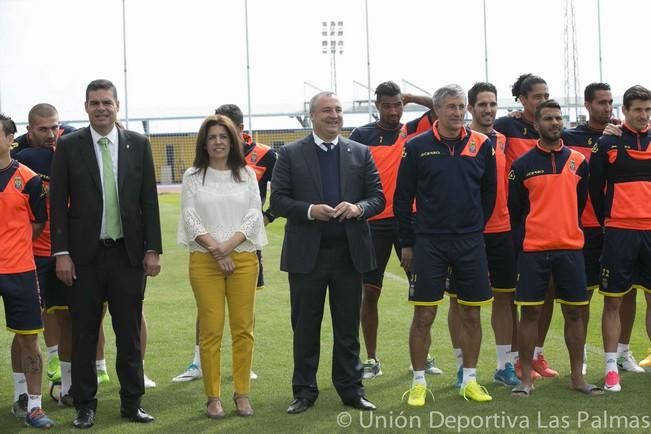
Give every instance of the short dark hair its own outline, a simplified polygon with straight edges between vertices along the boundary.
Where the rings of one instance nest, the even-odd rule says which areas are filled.
[[[216,125],[223,126],[226,130],[230,140],[230,148],[227,160],[227,166],[232,172],[233,179],[238,182],[243,182],[242,172],[246,166],[246,162],[240,138],[238,135],[236,127],[233,122],[229,117],[222,115],[214,115],[206,118],[203,122],[197,135],[193,167],[198,169],[192,174],[203,173],[203,181],[205,181],[206,172],[209,165],[209,156],[205,146],[210,128]]]
[[[215,109],[215,115],[222,115],[228,117],[234,123],[236,127],[243,124],[244,119],[243,114],[241,110],[237,105],[233,104],[224,104]]]
[[[494,93],[497,98],[497,90],[495,86],[491,83],[487,82],[476,82],[470,89],[468,92],[468,104],[473,107],[476,103],[478,94],[482,92],[490,92]]]
[[[611,88],[609,84],[601,82],[593,82],[585,87],[584,94],[584,102],[591,102],[594,98],[597,91],[611,91]]]
[[[644,87],[640,85],[634,85],[625,91],[623,98],[623,106],[628,110],[634,100],[639,100],[646,101],[651,100],[651,91]]]
[[[52,105],[47,103],[39,103],[30,110],[28,114],[28,121],[29,125],[33,125],[37,117],[43,118],[58,115],[56,108]]]
[[[380,102],[379,101],[383,96],[389,97],[393,97],[401,94],[401,90],[399,86],[395,82],[391,81],[387,81],[379,84],[375,89],[376,101]]]
[[[528,92],[530,92],[535,85],[540,84],[547,84],[545,80],[538,76],[536,76],[530,73],[519,75],[516,81],[512,86],[512,95],[515,99],[516,103],[520,96],[528,97]]]
[[[15,134],[18,131],[14,122],[10,117],[0,113],[0,125],[5,135]]]
[[[561,110],[561,108],[560,104],[556,101],[552,99],[547,100],[543,101],[536,106],[535,114],[534,116],[536,121],[540,120],[542,114],[542,110],[546,108],[551,108]]]
[[[117,101],[118,99],[117,92],[116,88],[112,82],[106,79],[98,79],[91,81],[88,85],[86,89],[86,101],[88,101],[90,92],[100,90],[108,90],[112,91],[114,99]]]

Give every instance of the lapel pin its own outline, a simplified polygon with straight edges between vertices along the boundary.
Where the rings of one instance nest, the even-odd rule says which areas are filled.
[[[349,152],[350,154],[351,150],[350,148],[349,148],[347,148],[347,152]]]
[[[129,149],[130,147],[130,145],[128,144],[126,144],[126,149]]]

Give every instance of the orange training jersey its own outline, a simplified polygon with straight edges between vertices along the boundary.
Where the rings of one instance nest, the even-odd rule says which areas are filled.
[[[0,218],[2,222],[0,226],[0,274],[14,274],[35,270],[35,264],[32,249],[32,223],[44,223],[47,219],[45,204],[45,199],[40,178],[30,169],[13,159],[7,168],[0,170]]]
[[[404,124],[395,129],[391,130],[381,127],[378,122],[373,122],[355,129],[350,135],[350,139],[368,146],[375,164],[377,168],[386,200],[386,204],[384,210],[380,213],[370,218],[369,221],[375,221],[394,217],[393,204],[393,198],[395,193],[397,174],[407,136],[406,130]]]
[[[504,135],[494,130],[488,136],[488,137],[495,151],[495,156],[497,171],[497,193],[495,205],[493,212],[485,227],[484,232],[488,234],[493,233],[507,232],[511,230],[510,220],[509,216],[507,200],[508,186],[508,173],[506,168],[505,145],[506,139]]]
[[[509,176],[509,209],[513,227],[523,227],[524,231],[522,250],[528,252],[555,250],[578,250],[584,247],[584,235],[580,225],[580,219],[588,194],[588,163],[583,155],[562,145],[559,149],[551,151],[538,145],[513,163]]]
[[[562,137],[565,145],[574,150],[583,154],[589,162],[592,154],[592,150],[596,145],[598,140],[602,135],[603,131],[590,128],[587,123],[576,126],[575,128],[566,129],[563,133]],[[594,208],[590,199],[588,199],[583,213],[581,217],[581,221],[584,228],[598,228],[600,225],[595,213]]]
[[[528,151],[536,146],[539,136],[533,125],[529,123],[522,118],[519,119],[507,116],[505,116],[496,120],[494,124],[494,129],[503,134],[506,138],[505,150],[507,171],[509,170],[514,161]]]
[[[607,227],[644,231],[651,231],[651,128],[646,128],[641,131],[636,131],[624,122],[621,136],[603,135],[593,149],[590,166],[590,196],[598,219]]]
[[[406,123],[405,126],[407,136],[406,139],[408,140],[414,136],[430,130],[434,122],[434,114],[432,108],[418,118],[412,120]]]

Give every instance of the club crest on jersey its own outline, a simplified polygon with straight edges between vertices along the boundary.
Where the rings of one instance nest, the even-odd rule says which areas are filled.
[[[595,144],[592,148],[591,152],[593,153],[597,153],[598,151],[598,144]]]
[[[407,149],[405,148],[403,148],[402,153],[402,158],[405,158],[407,155]]]
[[[406,131],[402,130],[401,130],[399,134],[400,137],[402,138],[406,138],[407,136],[407,135]]]
[[[477,148],[476,143],[473,141],[471,141],[469,145],[469,151],[474,154],[475,152],[476,154]]]
[[[513,181],[513,180],[517,179],[516,178],[514,170],[512,170],[509,172],[508,179]]]
[[[250,160],[252,163],[256,163],[258,158],[257,154],[254,150],[251,155]]]
[[[575,173],[576,169],[575,159],[571,159],[569,163],[569,170],[573,173]]]
[[[589,139],[588,137],[587,144],[590,146],[594,145],[593,144],[593,139],[590,137]]]
[[[23,181],[21,177],[20,176],[16,176],[14,179],[14,187],[19,190],[22,189],[23,185]]]
[[[379,137],[378,144],[382,144],[383,142],[383,137],[381,134]]]
[[[527,127],[524,127],[523,131],[523,135],[527,136],[526,135],[528,134],[528,130]]]

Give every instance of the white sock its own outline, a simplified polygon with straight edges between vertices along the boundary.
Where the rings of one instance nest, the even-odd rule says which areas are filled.
[[[623,354],[629,351],[629,344],[618,343],[617,348],[617,355],[620,356],[625,355]]]
[[[496,345],[497,363],[497,369],[500,370],[505,368],[506,363],[510,362],[510,355],[511,345]]]
[[[472,381],[476,381],[476,368],[465,368],[464,366],[463,371],[463,377],[462,386],[465,386],[468,382]]]
[[[60,361],[61,369],[61,396],[68,395],[70,390],[72,381],[71,378],[71,362]]]
[[[48,359],[48,361],[52,359],[54,356],[58,357],[58,345],[54,345],[54,346],[47,347]]]
[[[13,372],[14,392],[14,402],[18,400],[19,396],[27,393],[27,386],[26,379],[24,373],[19,373]]]
[[[605,352],[605,358],[604,356],[605,364],[605,374],[606,374],[611,371],[616,371],[614,372],[618,373],[618,369],[616,361],[617,357],[617,353],[613,352],[609,353],[610,352]]]
[[[199,345],[195,345],[194,358],[192,363],[198,367],[201,368],[200,349]]]
[[[536,346],[534,350],[533,358],[534,360],[538,358],[539,356],[543,354],[543,347],[540,347]]]
[[[27,407],[28,411],[30,411],[35,408],[39,408],[43,406],[42,405],[41,395],[34,395],[28,394],[28,403]]]
[[[453,348],[455,355],[456,359],[456,363],[457,371],[463,366],[463,356],[462,349],[458,348]]]
[[[425,386],[427,385],[425,377],[425,371],[423,370],[418,371],[414,370],[413,375],[412,386],[415,385],[420,384]]]
[[[106,359],[96,360],[96,369],[98,370],[107,371],[106,364]]]

